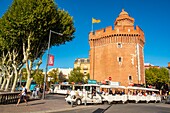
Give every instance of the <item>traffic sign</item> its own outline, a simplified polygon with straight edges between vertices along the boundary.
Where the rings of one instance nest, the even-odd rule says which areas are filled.
[[[112,77],[107,78],[111,81],[112,79]]]

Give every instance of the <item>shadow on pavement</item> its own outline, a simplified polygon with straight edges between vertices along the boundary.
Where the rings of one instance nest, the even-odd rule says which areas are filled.
[[[61,95],[53,94],[47,94],[45,98],[47,100],[62,99],[65,98],[65,95]]]
[[[106,109],[103,109],[99,108],[93,112],[91,113],[104,113],[102,112]]]
[[[91,113],[103,113],[111,107],[113,105],[109,105],[106,109],[99,108],[93,112]]]
[[[29,104],[29,106],[34,105],[45,104],[45,102],[38,102],[40,103],[35,103]]]

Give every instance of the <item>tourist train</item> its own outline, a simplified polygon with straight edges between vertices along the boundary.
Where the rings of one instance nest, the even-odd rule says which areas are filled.
[[[161,97],[159,91],[160,90],[149,88],[139,87],[127,86],[129,87],[121,86],[107,85],[89,84],[84,84],[82,85],[81,85],[80,89],[74,89],[70,90],[68,95],[66,96],[65,101],[68,103],[73,105],[74,104],[78,105],[82,104],[95,103],[106,103],[110,104],[116,102],[122,102],[123,104],[129,102],[133,102],[137,103],[140,102],[144,102],[148,103],[150,102],[154,102],[156,103],[161,102]]]

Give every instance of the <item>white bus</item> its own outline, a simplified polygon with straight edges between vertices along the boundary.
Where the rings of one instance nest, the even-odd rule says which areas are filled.
[[[56,84],[54,85],[55,89],[54,87],[54,92],[52,93],[62,94],[66,95],[69,94],[70,90],[72,90],[72,84]]]

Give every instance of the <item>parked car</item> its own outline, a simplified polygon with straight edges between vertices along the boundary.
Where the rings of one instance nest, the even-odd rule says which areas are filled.
[[[166,104],[170,104],[170,95],[168,95],[165,101]]]

